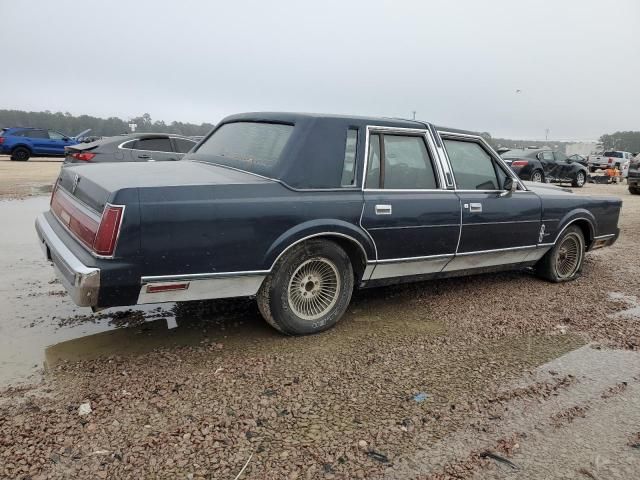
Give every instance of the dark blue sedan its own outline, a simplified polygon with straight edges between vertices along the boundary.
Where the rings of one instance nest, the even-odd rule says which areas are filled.
[[[345,313],[354,289],[402,282],[525,268],[554,283],[575,279],[580,274],[586,252],[612,244],[617,238],[621,202],[618,198],[577,196],[566,189],[543,184],[524,184],[480,136],[417,121],[378,118],[282,113],[251,113],[227,117],[180,162],[81,165],[63,168],[53,193],[50,210],[37,218],[36,228],[45,254],[53,263],[59,278],[77,304],[98,308],[134,304],[254,296],[265,319],[282,333],[295,335],[318,332],[333,326]]]

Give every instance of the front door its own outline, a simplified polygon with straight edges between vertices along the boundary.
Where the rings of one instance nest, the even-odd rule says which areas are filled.
[[[502,188],[505,178],[510,175],[500,162],[475,138],[459,136],[443,136],[443,141],[453,172],[456,184],[456,191],[462,206],[462,226],[460,240],[454,261],[447,265],[446,271],[492,267],[505,264],[520,263],[535,256],[541,232],[541,201],[535,193],[521,189],[511,193]]]
[[[168,136],[140,138],[135,145],[135,149],[132,153],[134,157],[134,161],[160,161],[177,160],[178,158],[177,154],[174,150],[171,142]]]
[[[453,258],[460,233],[460,202],[455,192],[442,188],[442,176],[434,157],[433,143],[427,131],[408,129],[370,129],[362,220],[362,225],[369,233],[375,242],[378,262],[370,279],[390,278],[437,273]]]

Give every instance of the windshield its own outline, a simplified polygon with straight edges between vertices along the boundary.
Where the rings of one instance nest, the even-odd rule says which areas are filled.
[[[269,175],[273,172],[281,157],[283,150],[289,139],[294,127],[292,125],[282,124],[250,122],[238,122],[225,124],[220,127],[195,150],[199,159],[229,166],[261,174]]]
[[[622,158],[623,158],[623,153],[618,151],[608,151],[603,153],[603,156],[609,157]]]

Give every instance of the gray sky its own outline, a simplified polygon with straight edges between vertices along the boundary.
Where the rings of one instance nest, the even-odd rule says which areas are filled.
[[[100,116],[135,116],[147,112],[155,119],[215,123],[227,114],[245,111],[280,110],[409,117],[414,109],[418,118],[449,126],[490,132],[495,136],[541,139],[549,127],[551,139],[592,139],[616,130],[640,130],[640,0],[564,0],[560,1],[498,0],[441,2],[421,1],[195,1],[55,1],[28,2],[0,0],[0,43],[3,47],[3,71],[0,80],[0,108],[62,111]]]

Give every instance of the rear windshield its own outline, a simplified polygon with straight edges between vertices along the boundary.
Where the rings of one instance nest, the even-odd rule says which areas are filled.
[[[527,152],[526,152],[522,150],[512,150],[502,154],[501,157],[506,159],[513,158],[520,158],[526,155]]]
[[[603,155],[604,156],[608,157],[623,158],[623,153],[621,152],[614,151],[610,151],[608,152],[604,152]]]
[[[271,174],[278,163],[284,148],[290,137],[294,127],[292,125],[254,122],[235,122],[222,125],[206,140],[199,146],[196,152],[203,155],[202,160],[207,161],[207,155],[216,156],[210,160],[217,163],[253,172],[267,175]]]

